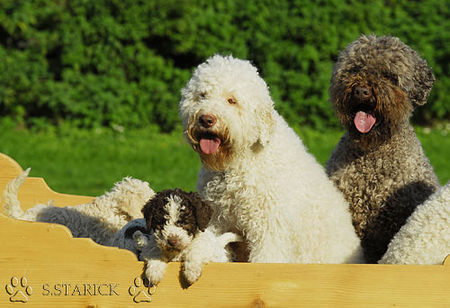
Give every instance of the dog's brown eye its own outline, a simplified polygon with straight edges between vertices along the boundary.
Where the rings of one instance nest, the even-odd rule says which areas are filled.
[[[206,92],[200,92],[199,94],[199,98],[202,99],[206,98]]]
[[[357,66],[355,66],[348,70],[348,73],[353,75],[354,74],[358,74],[361,70],[361,68]]]
[[[227,101],[228,103],[233,105],[238,103],[237,102],[234,98],[228,98]]]
[[[391,73],[385,72],[384,74],[383,72],[383,77],[386,79],[390,80],[393,84],[398,85],[398,79],[396,75]]]

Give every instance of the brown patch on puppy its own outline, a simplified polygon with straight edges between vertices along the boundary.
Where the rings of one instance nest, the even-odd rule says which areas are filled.
[[[163,225],[165,220],[164,215],[167,214],[163,209],[166,202],[167,197],[169,196],[168,191],[165,191],[158,193],[143,206],[142,212],[146,221],[147,229],[148,231],[155,230],[156,226]]]
[[[195,215],[197,223],[198,228],[203,232],[206,228],[212,216],[213,212],[211,206],[200,198],[199,194],[191,192],[188,195],[189,200],[191,204],[195,209]]]
[[[170,214],[167,210],[167,205],[170,199],[177,195],[181,200],[178,216],[175,225],[179,226],[187,231],[191,235],[197,234],[197,230],[204,231],[211,218],[213,211],[209,204],[203,201],[197,193],[191,192],[185,192],[177,188],[162,191],[158,193],[144,205],[142,212],[146,221],[148,230],[162,230],[167,223]]]

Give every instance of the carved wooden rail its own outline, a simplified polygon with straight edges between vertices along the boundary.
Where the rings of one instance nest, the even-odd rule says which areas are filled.
[[[388,306],[411,307],[450,307],[450,258],[441,266],[351,265],[258,264],[232,263],[207,265],[199,282],[184,290],[179,281],[180,263],[171,263],[163,280],[157,287],[147,288],[143,283],[141,276],[144,266],[130,251],[101,246],[88,239],[74,239],[68,229],[60,225],[20,221],[6,217],[3,211],[0,215],[0,306],[23,307],[243,307],[312,307],[316,306],[333,307],[384,307]],[[42,178],[29,178],[20,189],[19,198],[24,209],[52,199],[57,206],[75,205],[89,201],[92,197],[59,194],[51,190]],[[5,185],[22,171],[21,167],[9,157],[0,153],[0,191],[3,192]]]

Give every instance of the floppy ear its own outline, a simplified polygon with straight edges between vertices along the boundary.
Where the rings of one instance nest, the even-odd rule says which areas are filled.
[[[156,206],[154,204],[154,198],[153,198],[148,201],[147,202],[142,209],[142,212],[146,221],[147,232],[149,232],[151,229],[152,231],[152,222],[155,211]]]
[[[258,121],[259,129],[259,137],[258,141],[261,146],[266,146],[269,142],[274,129],[274,121],[272,113],[272,109],[267,108],[269,109],[262,110],[257,112]]]
[[[203,232],[206,228],[211,218],[213,213],[213,209],[212,208],[207,202],[203,201],[197,193],[190,193],[190,200],[191,204],[195,209],[195,215],[197,223],[198,228]]]
[[[433,86],[435,78],[434,77],[430,67],[428,66],[426,61],[419,56],[415,51],[413,51],[416,58],[414,65],[414,69],[412,78],[413,80],[413,86],[408,93],[408,96],[410,101],[414,107],[424,105],[427,101],[429,95]]]

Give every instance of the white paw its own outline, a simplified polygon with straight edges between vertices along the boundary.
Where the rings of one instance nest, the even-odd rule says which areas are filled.
[[[150,283],[154,285],[158,284],[162,279],[165,273],[167,267],[167,263],[164,262],[159,260],[149,260],[147,264],[145,272],[145,274]]]
[[[200,277],[202,273],[202,263],[194,262],[184,262],[183,270],[183,274],[186,280],[189,284],[192,284],[196,282]]]

